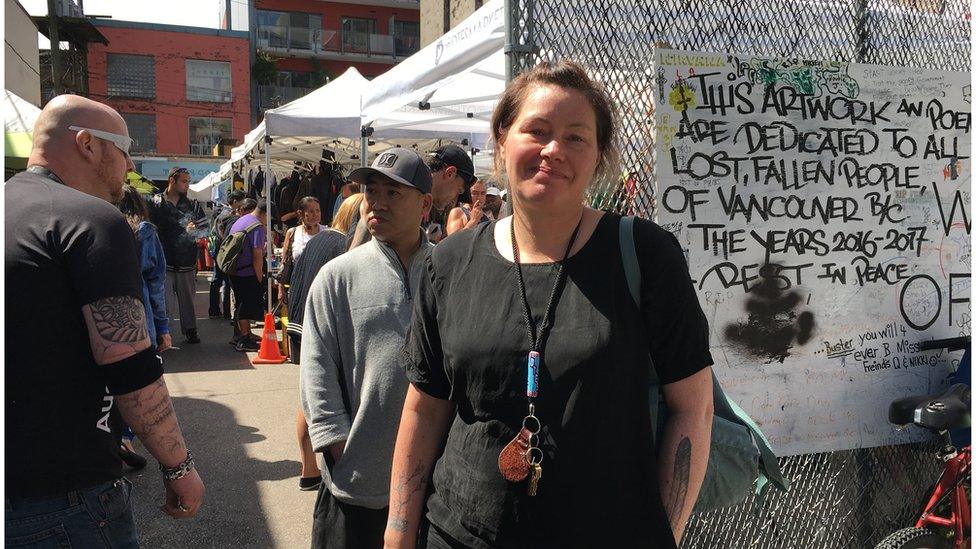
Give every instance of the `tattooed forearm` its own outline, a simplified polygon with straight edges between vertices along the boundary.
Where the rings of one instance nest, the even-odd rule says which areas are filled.
[[[410,523],[407,516],[409,505],[415,497],[424,497],[427,485],[427,465],[422,462],[417,462],[412,470],[401,476],[394,483],[394,496],[395,510],[391,507],[391,514],[387,528],[402,533],[407,531]]]
[[[679,443],[674,460],[674,469],[670,493],[665,504],[673,530],[680,521],[685,506],[688,489],[691,465],[691,454],[692,446],[689,437],[685,436]]]
[[[127,296],[117,296],[96,301],[82,307],[83,315],[86,321],[93,355],[98,364],[107,364],[124,359],[150,346],[145,310],[140,300]]]
[[[123,418],[153,455],[162,463],[167,466],[175,465],[184,459],[186,454],[186,447],[164,379],[160,378],[153,383],[139,390],[117,397],[118,406]]]

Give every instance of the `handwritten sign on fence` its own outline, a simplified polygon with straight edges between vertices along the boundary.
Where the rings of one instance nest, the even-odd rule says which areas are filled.
[[[971,75],[911,68],[666,50],[658,50],[656,61],[657,203],[660,224],[675,233],[686,250],[691,273],[710,326],[716,372],[733,398],[756,418],[781,456],[893,444],[922,439],[923,433],[913,428],[898,432],[887,421],[887,404],[897,397],[941,391],[958,355],[918,349],[918,341],[970,334]]]

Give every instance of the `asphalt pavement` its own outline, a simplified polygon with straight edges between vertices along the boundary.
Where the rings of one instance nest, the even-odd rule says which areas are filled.
[[[137,451],[150,459],[146,469],[125,473],[134,485],[132,503],[141,545],[147,548],[215,548],[242,547],[307,548],[310,544],[311,520],[316,493],[298,491],[300,468],[295,422],[299,401],[299,367],[288,362],[280,365],[252,365],[249,358],[256,355],[236,352],[228,343],[233,333],[228,320],[207,319],[208,286],[205,273],[199,273],[195,306],[201,344],[186,345],[175,322],[174,345],[181,349],[163,352],[165,378],[184,434],[206,487],[205,502],[196,518],[175,521],[160,510],[165,495],[156,462],[137,441]]]

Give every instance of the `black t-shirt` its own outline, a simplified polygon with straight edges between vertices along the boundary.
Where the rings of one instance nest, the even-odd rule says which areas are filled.
[[[636,244],[642,271],[641,309],[629,295],[619,249],[619,216],[605,213],[587,244],[563,264],[568,279],[554,312],[554,324],[544,352],[536,411],[543,425],[542,447],[545,452],[538,496],[528,497],[525,483],[511,484],[501,476],[496,462],[500,451],[516,434],[526,413],[526,358],[530,348],[517,289],[514,264],[501,256],[494,245],[494,222],[452,235],[436,247],[428,260],[428,275],[421,283],[403,357],[408,378],[421,392],[456,403],[457,408],[444,451],[435,466],[427,517],[434,526],[468,547],[624,547],[638,542],[647,547],[674,547],[668,519],[660,499],[655,450],[648,409],[648,350],[663,384],[678,381],[711,364],[707,323],[694,292],[682,251],[673,236],[648,220],[635,223]],[[556,264],[523,264],[527,300],[538,327],[556,276]]]
[[[112,204],[26,171],[13,177],[4,185],[6,302],[5,307],[6,471],[6,497],[41,497],[64,493],[121,477],[123,467],[118,454],[120,432],[112,415],[117,415],[104,370],[94,362],[81,306],[113,296],[143,297],[134,233],[119,211]]]

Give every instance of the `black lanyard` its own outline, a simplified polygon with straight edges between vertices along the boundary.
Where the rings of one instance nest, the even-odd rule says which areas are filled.
[[[565,281],[564,263],[573,247],[582,222],[582,216],[573,232],[562,260],[557,263],[557,277],[551,292],[541,324],[537,331],[534,324],[527,300],[523,277],[520,262],[520,256],[515,234],[515,218],[512,219],[511,230],[511,237],[514,260],[516,267],[516,278],[531,349],[527,361],[527,397],[531,405],[538,392],[538,381],[541,358],[552,323],[552,312]]]
[[[61,185],[65,185],[64,181],[58,176],[53,172],[47,168],[41,166],[35,165],[27,167],[26,171],[43,176]]]

